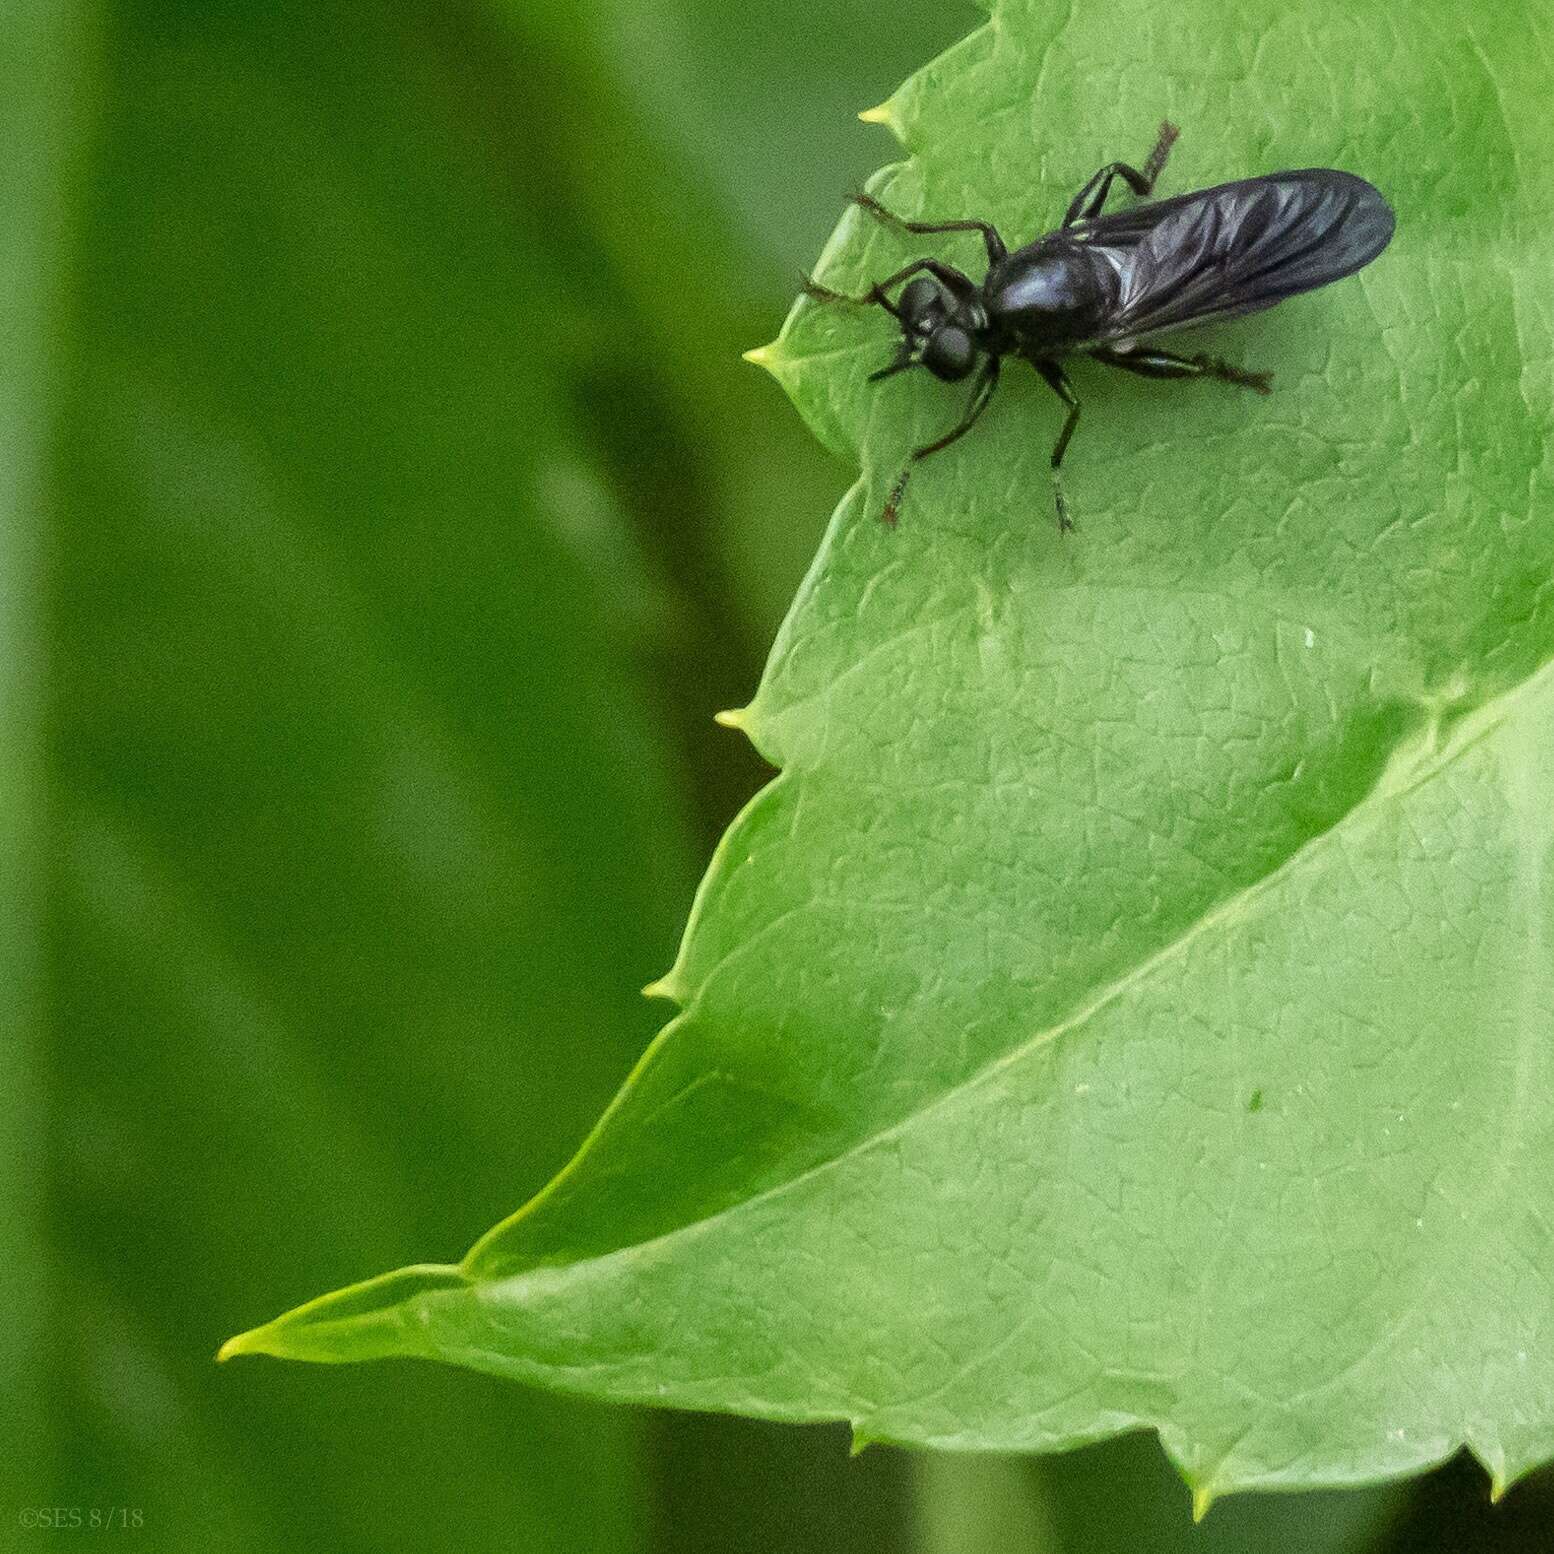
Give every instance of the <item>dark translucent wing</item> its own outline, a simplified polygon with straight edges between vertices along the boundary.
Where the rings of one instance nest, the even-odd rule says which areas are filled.
[[[1071,237],[1089,242],[1098,247],[1123,250],[1133,247],[1162,221],[1203,197],[1203,192],[1216,193],[1218,189],[1181,195],[1142,203],[1077,222],[1066,232]]]
[[[1135,338],[1251,312],[1349,275],[1377,256],[1392,237],[1395,216],[1379,192],[1363,179],[1338,171],[1312,168],[1245,180],[1103,217],[1084,225],[1088,245],[1108,252],[1120,275],[1121,291],[1117,313],[1098,340]]]

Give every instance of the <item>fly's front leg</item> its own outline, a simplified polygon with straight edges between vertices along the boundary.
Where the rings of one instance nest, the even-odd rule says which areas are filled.
[[[975,386],[966,412],[960,422],[946,434],[914,451],[909,457],[892,487],[881,515],[881,521],[892,528],[897,524],[900,506],[913,469],[918,462],[948,447],[971,429],[988,405],[999,380],[1000,358],[990,355]]]
[[[995,227],[983,221],[972,219],[938,223],[908,220],[890,211],[869,195],[860,193],[852,197],[853,202],[881,222],[916,235],[935,234],[965,231],[977,231],[982,236],[990,263],[996,263],[1007,256],[1007,247]]]
[[[1272,373],[1247,371],[1215,357],[1200,355],[1186,357],[1155,349],[1135,349],[1099,348],[1090,353],[1097,361],[1150,378],[1209,377],[1247,388],[1264,395],[1271,393]]]
[[[1033,364],[1047,383],[1067,407],[1067,415],[1051,453],[1051,464],[1055,504],[1060,533],[1071,532],[1074,526],[1071,520],[1062,485],[1060,465],[1080,415],[1080,404],[1061,366],[1056,361],[1037,359]]]
[[[1149,194],[1163,169],[1180,130],[1173,124],[1165,120],[1161,125],[1156,142],[1142,171],[1122,162],[1111,162],[1097,171],[1071,202],[1061,226],[1066,229],[1100,214],[1110,193],[1113,181],[1120,176],[1134,194],[1142,197]]]
[[[931,258],[923,258],[914,261],[873,286],[863,295],[844,294],[824,286],[807,276],[802,277],[803,290],[810,298],[823,303],[843,303],[860,306],[877,305],[899,318],[898,308],[888,295],[889,288],[925,270],[956,296],[974,295],[976,288],[967,276],[953,267]]]

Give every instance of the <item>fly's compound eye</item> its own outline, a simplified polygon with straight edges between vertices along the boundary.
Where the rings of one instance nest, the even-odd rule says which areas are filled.
[[[920,276],[908,283],[901,293],[897,305],[900,315],[910,323],[922,322],[931,314],[941,309],[940,291],[936,283],[929,278]]]
[[[968,331],[954,325],[944,325],[935,330],[928,339],[923,349],[921,361],[940,380],[953,381],[963,378],[970,373],[975,364],[977,351]]]

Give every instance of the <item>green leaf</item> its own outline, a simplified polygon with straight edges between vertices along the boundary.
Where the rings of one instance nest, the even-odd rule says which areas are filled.
[[[1295,165],[1344,165],[1379,183],[1400,217],[1394,248],[1359,278],[1201,337],[1205,347],[1277,373],[1274,398],[1076,373],[1088,410],[1066,467],[1081,533],[1058,539],[1045,470],[1057,408],[1033,376],[1011,382],[975,436],[920,471],[898,531],[874,522],[904,452],[954,415],[954,398],[933,382],[864,383],[889,350],[888,319],[800,306],[772,362],[814,429],[863,463],[741,725],[782,771],[723,838],[665,991],[683,1005],[569,1169],[435,1280],[393,1275],[312,1302],[229,1346],[325,1361],[418,1353],[590,1395],[801,1419],[848,1418],[859,1438],[968,1449],[1044,1450],[1153,1425],[1203,1508],[1232,1488],[1337,1485],[1413,1472],[1467,1443],[1502,1485],[1554,1452],[1554,1312],[1549,1279],[1554,1143],[1540,1104],[1551,1082],[1554,689],[1549,447],[1554,133],[1542,104],[1554,38],[1533,6],[1505,6],[1492,26],[1431,0],[1400,30],[1385,12],[1321,3],[1062,8],[1005,0],[990,23],[898,92],[889,115],[915,157],[874,186],[904,212],[985,213],[1018,236],[1048,227],[1096,164],[1143,151],[1162,116],[1183,124],[1171,188]],[[852,213],[822,263],[823,280],[853,287],[898,265],[908,250]]]
[[[52,1149],[26,1230],[52,1282],[23,1290],[51,1320],[37,1391],[59,1423],[58,1470],[33,1455],[4,1515],[33,1504],[135,1508],[156,1550],[634,1550],[645,1534],[635,1421],[628,1415],[424,1368],[337,1378],[327,1397],[276,1367],[215,1368],[222,1335],[306,1291],[430,1250],[446,1257],[559,1166],[647,1040],[654,1017],[634,988],[668,952],[691,882],[672,761],[643,705],[638,640],[661,611],[552,365],[588,348],[567,266],[579,234],[516,203],[483,121],[508,119],[524,90],[516,64],[393,4],[224,7],[136,0],[58,48],[93,81],[96,117],[72,228],[71,349],[48,349],[25,411],[61,410],[39,506],[49,523],[50,1008],[28,1039],[47,1056],[28,1121]]]

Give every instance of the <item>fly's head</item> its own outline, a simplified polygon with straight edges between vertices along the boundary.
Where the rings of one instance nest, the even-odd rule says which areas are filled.
[[[903,289],[892,310],[901,326],[903,339],[892,362],[869,377],[873,382],[920,363],[942,381],[957,381],[969,375],[977,365],[983,352],[978,337],[983,322],[967,307],[948,295],[937,281],[921,275]]]

